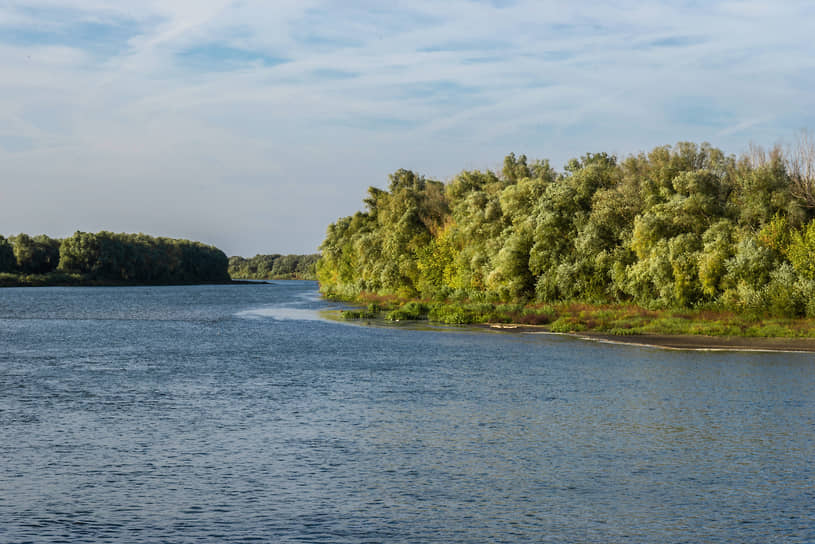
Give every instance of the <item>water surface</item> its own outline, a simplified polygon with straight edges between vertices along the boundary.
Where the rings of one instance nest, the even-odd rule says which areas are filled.
[[[311,282],[279,282],[269,285],[105,288],[0,289],[0,542],[439,542],[815,542],[815,360],[806,354],[676,352],[630,346],[611,346],[559,337],[451,329],[439,331],[365,327],[323,320],[318,311],[327,307]]]

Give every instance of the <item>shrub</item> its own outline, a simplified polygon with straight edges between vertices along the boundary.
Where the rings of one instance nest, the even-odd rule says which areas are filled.
[[[378,316],[378,312],[374,312],[369,309],[365,310],[361,309],[359,310],[348,310],[341,312],[342,319],[351,320],[374,319]]]
[[[459,305],[441,304],[435,304],[430,310],[428,316],[430,320],[448,324],[470,324],[475,322],[475,316],[469,311]]]
[[[414,320],[427,319],[428,307],[424,304],[416,301],[412,301],[405,304],[399,308],[388,313],[384,318],[391,321]]]
[[[550,326],[550,330],[553,332],[564,333],[582,331],[586,329],[586,325],[575,318],[571,317],[562,317],[554,321]]]

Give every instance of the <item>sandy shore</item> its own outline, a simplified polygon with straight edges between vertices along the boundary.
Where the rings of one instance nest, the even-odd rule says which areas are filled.
[[[776,352],[815,352],[815,339],[803,338],[726,337],[694,335],[664,335],[646,334],[626,336],[587,332],[562,333],[567,336],[601,342],[634,345],[667,349],[711,351],[753,351]],[[559,334],[547,331],[545,327],[525,325],[516,325],[492,324],[489,328],[510,332],[540,333]]]

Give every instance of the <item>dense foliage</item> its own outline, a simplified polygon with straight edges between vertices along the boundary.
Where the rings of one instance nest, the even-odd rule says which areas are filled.
[[[9,239],[0,237],[0,272],[19,272],[27,274],[44,274],[55,270],[59,264],[60,252],[60,240],[53,239],[43,235],[32,237],[26,234],[20,234]]]
[[[316,264],[319,259],[320,254],[296,255],[285,255],[274,254],[270,255],[257,255],[251,258],[246,258],[235,256],[229,258],[229,273],[233,278],[262,280],[263,279],[316,279]]]
[[[192,241],[149,236],[142,234],[123,234],[103,231],[98,233],[79,232],[60,241],[43,235],[33,237],[23,234],[7,239],[0,237],[0,272],[13,275],[34,275],[55,274],[54,278],[72,275],[83,279],[137,283],[174,283],[228,281],[228,260],[224,253],[215,247]]]
[[[815,206],[800,189],[812,184],[780,149],[754,150],[742,157],[729,156],[707,144],[681,143],[674,147],[666,146],[620,160],[602,152],[572,160],[558,173],[545,161],[528,162],[525,156],[508,155],[501,172],[463,171],[446,184],[401,169],[390,176],[388,190],[369,188],[364,211],[330,224],[316,271],[324,294],[351,299],[364,292],[443,300],[550,302],[632,303],[649,308],[717,308],[786,316],[815,315]]]

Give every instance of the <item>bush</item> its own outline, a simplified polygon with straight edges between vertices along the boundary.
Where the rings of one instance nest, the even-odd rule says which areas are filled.
[[[537,325],[544,325],[550,323],[554,320],[556,315],[553,310],[548,308],[540,310],[530,309],[523,310],[517,318],[517,321],[524,324]]]
[[[807,302],[807,296],[802,287],[792,266],[784,262],[780,267],[771,273],[771,282],[765,287],[766,293],[766,301],[771,315],[787,317],[803,316],[806,312]]]
[[[374,319],[379,315],[379,311],[375,309],[377,305],[369,305],[368,309],[352,310],[348,310],[341,312],[342,319],[351,320]]]
[[[435,304],[430,310],[428,314],[428,318],[433,321],[449,324],[471,324],[476,322],[474,314],[463,307],[459,305],[442,304]]]
[[[427,315],[429,310],[425,304],[416,301],[412,301],[405,304],[401,307],[388,313],[384,318],[391,321],[414,320],[418,320],[427,319]]]
[[[576,332],[586,330],[586,325],[580,322],[577,318],[571,317],[561,317],[555,321],[550,325],[550,329],[552,332],[563,333]]]

